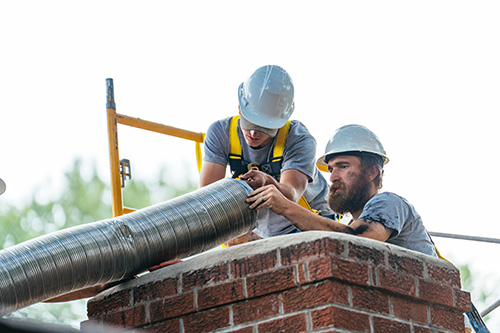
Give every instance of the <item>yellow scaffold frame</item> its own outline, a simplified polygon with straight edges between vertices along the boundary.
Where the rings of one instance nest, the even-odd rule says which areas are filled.
[[[194,132],[149,121],[120,114],[116,112],[116,105],[114,99],[114,93],[113,78],[106,79],[107,93],[107,102],[106,106],[107,110],[108,138],[109,142],[111,181],[112,207],[113,218],[134,211],[134,209],[123,206],[122,187],[118,142],[118,124],[121,124],[172,136],[193,141],[195,141],[195,146],[198,170],[200,173],[202,164],[201,143],[204,143],[205,134],[201,132]]]

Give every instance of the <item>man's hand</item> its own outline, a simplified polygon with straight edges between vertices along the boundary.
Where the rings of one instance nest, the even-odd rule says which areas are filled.
[[[229,247],[237,245],[242,244],[253,241],[261,239],[258,235],[251,231],[248,233],[243,235],[229,241],[223,244],[227,247]]]
[[[272,177],[263,172],[256,170],[250,170],[250,171],[240,176],[239,178],[244,181],[255,190],[256,189],[263,186],[268,184],[269,179],[267,178]]]
[[[294,203],[288,199],[273,185],[266,185],[257,189],[249,194],[246,202],[250,204],[249,208],[252,209],[270,208],[273,212],[279,215],[285,215],[286,210],[290,205],[294,205]]]

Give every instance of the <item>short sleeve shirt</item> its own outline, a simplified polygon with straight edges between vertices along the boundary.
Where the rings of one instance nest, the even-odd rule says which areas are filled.
[[[400,196],[390,192],[386,192],[376,194],[367,202],[359,218],[378,222],[394,231],[386,242],[433,256],[437,257],[434,245],[424,226],[421,218],[412,205],[407,200]]]
[[[290,169],[295,169],[305,174],[309,181],[304,196],[312,208],[328,214],[332,214],[327,204],[328,184],[315,165],[316,142],[305,126],[298,121],[292,120],[283,153],[281,172]],[[205,151],[204,161],[212,162],[226,166],[229,162],[230,145],[229,140],[229,127],[232,116],[212,123],[206,134],[204,146]],[[262,209],[258,211],[255,233],[264,238],[274,236],[296,232],[296,228],[285,218],[275,214],[270,209]],[[261,164],[268,162],[273,153],[276,137],[267,146],[256,149],[247,145],[240,128],[238,120],[238,134],[242,147],[243,159],[249,162],[257,162]]]

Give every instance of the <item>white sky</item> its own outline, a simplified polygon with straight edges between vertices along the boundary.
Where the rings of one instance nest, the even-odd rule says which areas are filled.
[[[211,122],[237,113],[237,87],[258,67],[268,64],[280,65],[288,71],[295,84],[296,110],[291,118],[302,120],[318,142],[318,156],[323,153],[326,142],[336,128],[349,123],[359,123],[373,130],[382,141],[391,161],[386,167],[384,189],[398,193],[414,204],[429,230],[500,238],[500,220],[492,211],[500,200],[498,112],[500,108],[500,4],[496,1],[181,1],[175,2],[87,1],[1,1],[0,11],[0,176],[8,186],[0,199],[8,204],[27,201],[36,188],[45,188],[49,197],[58,191],[65,173],[77,156],[90,165],[95,162],[103,179],[109,179],[109,162],[107,141],[105,78],[114,78],[117,112],[198,132],[205,132]],[[131,158],[133,177],[151,181],[161,165],[166,165],[176,172],[176,178],[197,177],[193,143],[119,126],[121,158]],[[435,238],[441,251],[458,264],[467,263],[488,274],[484,284],[500,280],[500,271],[489,260],[500,251],[500,246]],[[492,301],[500,297],[497,289]]]

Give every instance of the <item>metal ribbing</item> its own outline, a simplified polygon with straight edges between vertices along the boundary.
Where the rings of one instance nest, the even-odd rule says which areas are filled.
[[[249,209],[245,201],[247,194],[253,190],[243,181],[227,178],[177,198],[122,216],[70,228],[39,237],[0,251],[0,315],[4,315],[38,302],[66,293],[87,287],[119,280],[141,272],[163,261],[183,258],[215,247],[252,229],[255,222],[255,211]]]

